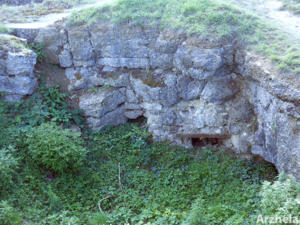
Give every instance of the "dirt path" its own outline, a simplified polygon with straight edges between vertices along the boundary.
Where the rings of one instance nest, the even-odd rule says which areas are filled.
[[[96,7],[101,6],[107,4],[113,3],[115,0],[98,0],[97,2],[90,4],[80,5],[75,7],[71,9],[69,9],[59,13],[54,13],[42,16],[33,22],[25,23],[6,23],[5,26],[9,28],[16,29],[38,29],[49,26],[60,20],[61,20],[67,17],[72,13],[80,10],[92,7]]]
[[[276,26],[285,33],[287,33],[291,39],[297,40],[297,44],[300,44],[300,17],[290,12],[285,10],[281,10],[282,4],[283,3],[278,0],[226,0],[226,2],[229,2],[247,11],[249,11],[253,14],[258,16],[268,23],[272,24]]]

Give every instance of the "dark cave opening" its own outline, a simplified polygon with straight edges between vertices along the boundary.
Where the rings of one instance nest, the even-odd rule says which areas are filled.
[[[128,119],[128,122],[131,123],[140,123],[145,121],[147,119],[143,116],[139,116],[138,118],[134,119]]]
[[[218,146],[222,145],[223,140],[221,138],[211,137],[196,137],[198,138],[193,137],[192,139],[191,137],[192,145],[193,147],[197,147],[212,146]]]
[[[263,164],[267,165],[272,168],[276,176],[279,175],[279,172],[274,163],[270,162],[266,160],[261,156],[256,154],[254,154],[252,158],[253,162],[259,164]]]

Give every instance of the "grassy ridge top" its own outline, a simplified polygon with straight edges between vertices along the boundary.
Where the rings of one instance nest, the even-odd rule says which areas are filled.
[[[214,0],[159,0],[155,1],[139,0],[118,0],[112,5],[108,5],[97,8],[92,8],[77,12],[72,15],[70,20],[71,24],[91,24],[95,23],[99,20],[107,20],[116,23],[121,23],[128,22],[142,26],[159,24],[162,28],[170,26],[175,29],[185,29],[189,33],[196,33],[202,35],[208,35],[214,32],[213,36],[218,38],[228,36],[233,38],[233,35],[248,34],[254,31],[257,24],[256,18],[250,15],[247,15],[236,8],[232,6],[218,2]]]
[[[300,75],[300,46],[297,42],[291,41],[289,37],[271,24],[267,24],[259,18],[232,5],[215,0],[158,0],[154,1],[142,0],[119,0],[112,4],[97,8],[92,8],[77,12],[71,15],[68,22],[73,25],[86,24],[91,25],[95,23],[99,20],[106,20],[117,24],[127,22],[140,25],[160,25],[162,29],[166,27],[170,27],[174,29],[183,29],[189,34],[199,35],[201,37],[208,37],[212,40],[237,40],[241,42],[246,43],[249,48],[269,57],[277,66],[283,74]]]

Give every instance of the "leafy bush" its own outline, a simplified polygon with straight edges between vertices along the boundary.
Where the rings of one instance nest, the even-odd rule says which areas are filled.
[[[12,154],[12,153],[14,150],[15,149],[11,146],[7,147],[9,148],[4,148],[0,149],[0,192],[6,189],[11,185],[13,181],[13,177],[17,176],[16,175],[16,170],[18,166],[18,161]]]
[[[44,224],[59,225],[76,225],[80,224],[80,221],[78,217],[74,216],[72,216],[70,212],[66,211],[61,212],[63,213],[58,213],[48,216],[44,221],[43,220]]]
[[[293,217],[299,217],[300,209],[300,183],[298,183],[291,177],[281,174],[278,179],[278,180],[273,182],[273,183],[266,181],[263,184],[260,194],[261,197],[260,210],[259,214],[263,215],[264,217],[268,216],[269,217],[288,218],[290,214]]]
[[[108,220],[107,216],[101,213],[92,213],[87,216],[88,220],[87,221],[87,225],[104,225],[106,224]]]
[[[52,123],[45,123],[39,126],[31,128],[25,135],[25,143],[28,147],[28,154],[32,159],[36,163],[48,169],[53,171],[62,173],[68,170],[78,170],[82,166],[86,151],[85,148],[82,147],[83,143],[80,137],[80,134],[67,129],[63,129],[60,127]]]
[[[0,116],[1,114],[1,109],[6,116],[5,121],[9,118],[11,123],[19,127],[30,126],[37,126],[41,124],[49,121],[54,122],[58,124],[62,124],[66,127],[70,126],[71,124],[75,124],[83,129],[85,126],[85,119],[83,116],[82,110],[74,109],[76,110],[71,110],[67,102],[67,94],[61,93],[59,90],[59,86],[57,85],[47,88],[42,84],[39,89],[38,92],[31,96],[28,100],[13,104],[4,103],[0,104]],[[0,121],[1,124],[1,118]]]
[[[216,153],[208,152],[208,156],[205,156],[199,164],[194,164],[195,170],[192,172],[198,171],[194,176],[202,180],[199,192],[199,195],[193,204],[192,209],[185,220],[185,224],[190,225],[195,225],[199,224],[208,225],[226,224],[231,225],[240,225],[248,224],[250,219],[249,215],[254,215],[259,204],[259,200],[258,191],[260,186],[259,183],[262,174],[267,173],[266,168],[260,171],[259,168],[251,167],[249,162],[245,164],[248,166],[242,165],[246,162],[239,161],[235,161],[227,156],[221,155],[218,156]]]
[[[3,202],[0,202],[0,224],[3,225],[18,225],[22,223],[22,218],[18,212],[5,201],[1,201]]]
[[[9,126],[9,122],[7,116],[6,116],[8,112],[8,104],[6,103],[2,100],[0,100],[0,138],[0,148],[1,148],[9,144],[7,139],[8,133],[7,135],[7,130]],[[1,93],[0,96],[1,98]]]

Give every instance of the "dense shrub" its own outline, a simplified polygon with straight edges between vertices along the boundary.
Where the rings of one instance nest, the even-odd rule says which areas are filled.
[[[25,143],[28,147],[28,154],[32,159],[36,163],[52,171],[62,173],[68,170],[78,170],[82,166],[86,151],[82,146],[83,143],[80,137],[80,134],[68,129],[64,129],[52,123],[45,123],[37,127],[34,127],[27,131],[25,135]]]
[[[18,212],[5,201],[1,201],[3,202],[0,202],[0,224],[3,225],[17,225],[22,224],[22,218],[19,212]]]
[[[282,218],[287,218],[290,216],[299,218],[300,212],[300,183],[298,183],[291,177],[281,174],[278,180],[272,183],[267,181],[264,182],[260,193],[261,198],[260,209],[260,214],[265,217]],[[285,224],[283,223],[278,223],[279,224]]]
[[[13,176],[14,178],[17,174],[16,175],[16,170],[18,166],[18,160],[14,157],[12,153],[14,150],[15,149],[11,146],[8,146],[10,147],[0,149],[0,193],[1,195],[1,191],[5,190],[9,187],[10,187],[13,181]]]
[[[82,114],[82,110],[71,110],[67,102],[68,101],[67,94],[60,92],[58,84],[52,87],[47,88],[42,84],[37,92],[28,99],[15,104],[0,102],[0,113],[6,114],[6,122],[9,121],[11,125],[14,125],[18,127],[31,126],[37,126],[43,123],[48,122],[54,122],[58,124],[63,124],[65,128],[71,125],[71,124],[75,124],[82,128],[85,126],[85,120]],[[1,119],[0,124],[1,126]]]
[[[4,93],[0,93],[0,148],[7,146],[9,144],[8,139],[8,134],[7,130],[9,127],[9,121],[6,115],[8,115],[7,114],[9,110],[9,104],[5,103],[1,98]]]

